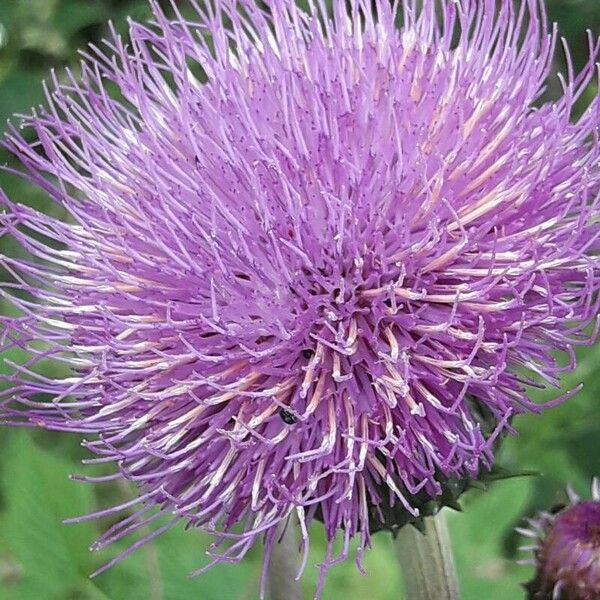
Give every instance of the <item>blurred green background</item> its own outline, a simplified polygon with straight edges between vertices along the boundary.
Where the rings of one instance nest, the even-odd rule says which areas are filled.
[[[119,551],[116,547],[95,554],[87,550],[100,531],[110,525],[110,520],[67,526],[61,520],[121,501],[132,496],[126,484],[104,484],[93,487],[67,479],[70,473],[92,472],[78,463],[84,455],[77,438],[57,434],[1,429],[0,434],[0,600],[250,600],[257,597],[261,553],[257,548],[243,564],[218,567],[198,579],[188,580],[187,573],[205,562],[206,540],[201,534],[176,529],[93,581],[87,576]],[[579,352],[579,370],[565,379],[565,388],[584,382],[584,391],[573,400],[538,417],[522,417],[516,423],[521,435],[506,442],[500,462],[508,468],[537,470],[542,476],[514,479],[496,483],[488,493],[470,491],[464,499],[465,512],[449,515],[464,600],[516,600],[524,595],[518,584],[531,576],[529,569],[515,565],[519,540],[513,529],[524,516],[563,500],[565,484],[570,481],[578,492],[588,494],[592,476],[600,474],[600,346]],[[52,67],[77,66],[77,48],[103,37],[108,19],[125,31],[127,15],[140,20],[149,15],[147,0],[0,0],[0,122],[43,101],[41,81]],[[366,561],[368,577],[360,576],[351,561],[330,571],[323,600],[399,600],[401,581],[393,556],[392,542],[386,534],[377,534]],[[587,58],[586,28],[600,34],[600,2],[596,0],[547,0],[550,13],[571,45],[577,66]],[[12,177],[0,173],[0,183],[12,199],[47,207],[47,202],[40,192]],[[313,550],[305,578],[307,598],[314,589],[318,570],[311,567],[320,560],[324,546],[319,526],[313,527]],[[19,356],[0,356],[0,373],[6,369],[4,358],[19,360]],[[0,150],[0,163],[11,163],[10,157]],[[0,250],[11,241],[1,239]],[[563,68],[558,55],[556,69]],[[539,394],[540,400],[553,394]],[[551,94],[556,81],[548,86]]]

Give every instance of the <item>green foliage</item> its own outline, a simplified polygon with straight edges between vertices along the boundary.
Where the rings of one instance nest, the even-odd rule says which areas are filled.
[[[187,573],[206,563],[207,537],[179,527],[133,554],[116,567],[90,581],[88,575],[126,546],[90,554],[88,546],[112,520],[64,526],[61,520],[129,499],[134,491],[110,484],[93,487],[68,480],[68,474],[80,471],[81,450],[75,437],[2,429],[0,433],[0,600],[189,600],[253,600],[257,595],[261,556],[258,548],[240,565],[220,566],[198,579],[188,580]],[[565,379],[566,389],[584,382],[584,391],[566,405],[546,412],[542,417],[523,417],[515,423],[521,435],[506,442],[501,463],[509,470],[532,469],[542,475],[495,482],[488,493],[471,489],[464,497],[462,513],[451,513],[450,523],[464,600],[513,600],[524,596],[518,585],[530,577],[530,572],[514,563],[518,539],[513,529],[523,517],[562,499],[565,484],[571,481],[581,494],[588,493],[591,477],[600,473],[599,438],[600,348],[579,352],[580,369]],[[16,112],[24,112],[43,101],[42,81],[51,67],[77,66],[77,49],[89,41],[99,42],[106,32],[105,22],[110,18],[122,29],[128,14],[140,20],[148,16],[148,0],[0,0],[0,122]],[[401,581],[391,547],[391,536],[384,532],[374,536],[374,548],[365,558],[368,577],[362,577],[350,562],[332,569],[324,590],[326,600],[398,599]],[[600,32],[600,3],[595,0],[548,0],[551,20],[558,20],[573,49],[575,65],[582,65],[588,52],[584,29]],[[16,178],[0,173],[0,183],[12,198],[52,211],[47,198]],[[325,543],[318,523],[312,530],[314,542],[304,581],[307,596],[314,588],[319,570],[313,567],[322,559]],[[15,351],[0,357],[0,373],[6,373],[5,359],[23,363],[27,358],[23,352]],[[18,252],[2,240],[2,251]],[[0,150],[0,164],[11,160]],[[44,365],[46,375],[58,366]]]
[[[515,564],[514,556],[508,556],[502,550],[505,535],[522,518],[533,483],[531,477],[498,482],[488,493],[476,493],[470,492],[464,501],[464,513],[449,515],[449,522],[462,593],[464,600],[511,600],[524,597],[519,584],[529,578],[530,571]]]
[[[67,529],[61,521],[72,514],[85,513],[92,508],[92,496],[90,488],[78,484],[67,479],[73,466],[67,461],[37,449],[31,442],[29,435],[20,432],[11,436],[11,442],[3,455],[3,483],[6,507],[2,515],[2,525],[9,555],[19,566],[19,570],[22,574],[12,591],[15,598],[66,598],[74,591],[89,586],[87,574],[93,566],[92,556],[81,549],[88,547],[94,536],[92,525],[86,524]]]

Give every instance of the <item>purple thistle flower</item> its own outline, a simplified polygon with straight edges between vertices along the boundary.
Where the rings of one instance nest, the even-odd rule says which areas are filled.
[[[329,546],[320,572],[349,554],[349,539],[358,537],[358,565],[374,531],[416,519],[451,489],[493,467],[495,444],[517,414],[542,410],[526,396],[530,386],[558,385],[560,372],[574,368],[573,344],[589,343],[596,336],[585,329],[598,315],[599,97],[573,122],[573,106],[593,81],[600,44],[590,36],[590,61],[578,76],[570,64],[560,100],[539,105],[558,36],[548,28],[542,0],[511,2],[456,0],[401,1],[335,0],[330,17],[322,0],[310,0],[307,13],[288,0],[258,6],[253,0],[219,0],[201,5],[191,0],[198,20],[167,16],[153,0],[154,24],[131,23],[128,44],[115,33],[102,51],[92,46],[84,55],[80,76],[52,77],[46,107],[23,119],[22,127],[36,134],[32,144],[13,126],[6,144],[20,160],[30,181],[43,188],[66,214],[58,219],[3,198],[2,233],[14,237],[28,253],[0,258],[12,278],[1,290],[20,313],[5,319],[4,348],[25,348],[31,358],[16,368],[0,406],[4,423],[83,433],[94,462],[117,464],[113,479],[125,478],[138,486],[140,497],[91,517],[142,507],[109,530],[95,545],[98,549],[169,513],[173,517],[145,541],[181,520],[215,534],[220,550],[214,561],[239,561],[259,537],[266,546],[265,570],[282,521],[299,519],[306,561],[309,523],[323,521]],[[67,368],[64,376],[42,377],[36,366],[49,359]],[[341,556],[332,554],[335,536],[343,537]],[[556,362],[556,350],[571,357],[567,367]]]
[[[568,492],[571,504],[554,514],[545,512],[540,514],[538,518],[528,521],[532,529],[518,529],[521,533],[536,539],[536,544],[521,548],[526,551],[534,551],[535,559],[520,562],[536,565],[537,571],[534,580],[526,585],[532,600],[597,600],[600,596],[600,480],[594,480],[591,501],[583,501],[569,488]]]

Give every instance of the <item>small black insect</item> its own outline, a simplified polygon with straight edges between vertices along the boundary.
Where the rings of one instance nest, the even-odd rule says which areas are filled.
[[[297,422],[297,418],[292,414],[284,409],[280,409],[279,414],[281,418],[286,424],[291,425],[295,424]]]

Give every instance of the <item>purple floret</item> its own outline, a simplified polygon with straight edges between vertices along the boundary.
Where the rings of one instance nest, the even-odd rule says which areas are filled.
[[[596,95],[579,118],[572,118],[575,104],[594,82],[600,43],[590,36],[590,60],[579,75],[569,66],[560,100],[541,103],[558,36],[548,27],[543,1],[445,0],[404,1],[335,0],[329,17],[323,0],[309,0],[307,13],[288,0],[267,1],[268,10],[249,0],[190,3],[197,18],[167,17],[153,0],[154,24],[130,23],[129,42],[114,34],[102,50],[92,47],[84,54],[80,75],[52,76],[45,106],[8,131],[7,145],[22,163],[26,178],[46,191],[59,208],[60,219],[2,197],[0,234],[13,236],[26,251],[0,258],[12,278],[0,286],[19,314],[4,319],[4,348],[25,348],[31,358],[16,367],[0,400],[0,416],[5,423],[81,433],[96,462],[115,462],[114,479],[125,478],[138,486],[140,508],[100,538],[97,549],[169,514],[159,532],[182,520],[213,533],[221,544],[214,561],[240,560],[258,539],[264,539],[267,565],[282,520],[300,521],[306,561],[309,523],[323,521],[329,546],[321,571],[349,555],[349,539],[359,537],[357,562],[390,508],[419,517],[419,498],[436,499],[447,481],[474,477],[493,466],[495,444],[517,414],[542,410],[526,396],[531,386],[559,385],[559,375],[575,366],[573,346],[594,340],[599,288],[600,99]],[[38,365],[50,359],[62,366],[54,378],[40,375]],[[334,538],[343,538],[341,556],[333,556]],[[100,514],[128,511],[134,501]]]
[[[535,540],[534,544],[521,548],[528,552],[534,551],[534,557],[520,562],[536,566],[536,577],[526,585],[530,600],[598,600],[600,596],[600,480],[595,479],[592,486],[592,500],[584,501],[569,488],[570,504],[554,514],[544,512],[529,521],[530,529],[519,529],[520,532]]]

